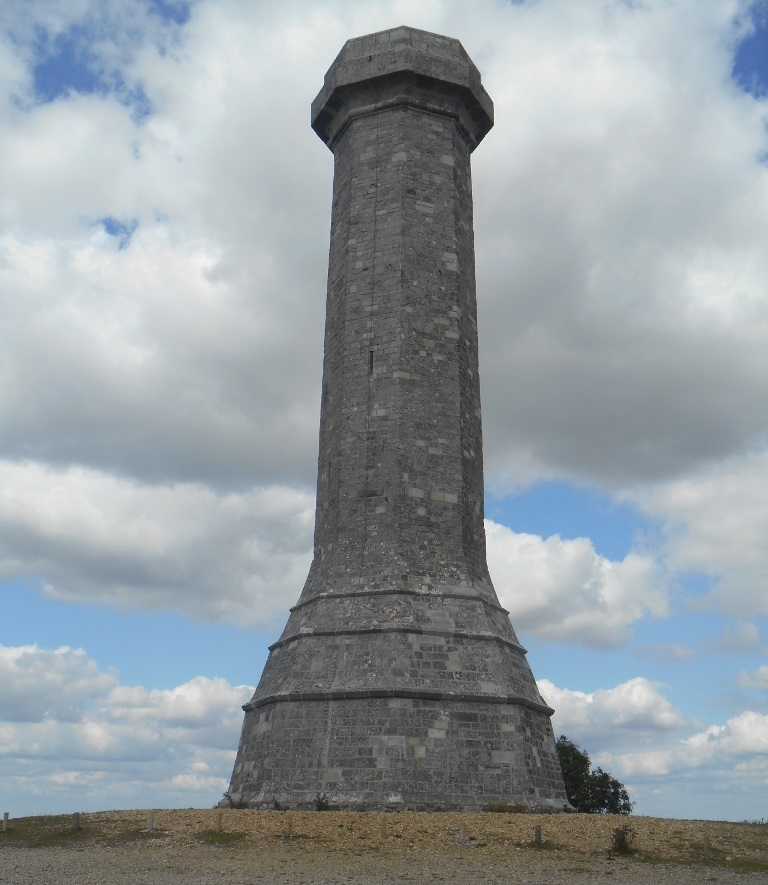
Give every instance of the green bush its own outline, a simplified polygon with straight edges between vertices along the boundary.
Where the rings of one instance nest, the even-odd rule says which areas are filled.
[[[635,852],[635,845],[636,831],[628,826],[621,826],[614,830],[612,836],[612,845],[614,850],[620,854],[627,854]]]

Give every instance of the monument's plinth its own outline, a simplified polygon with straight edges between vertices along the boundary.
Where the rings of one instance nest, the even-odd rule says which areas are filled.
[[[404,27],[349,40],[326,75],[324,86],[312,106],[312,126],[334,152],[335,166],[327,303],[314,558],[304,590],[268,660],[246,715],[230,791],[231,800],[257,806],[311,807],[321,795],[337,808],[477,809],[505,802],[532,810],[560,810],[567,802],[550,723],[551,709],[542,701],[521,646],[492,586],[486,566],[470,154],[493,125],[493,107],[477,71],[459,41]]]

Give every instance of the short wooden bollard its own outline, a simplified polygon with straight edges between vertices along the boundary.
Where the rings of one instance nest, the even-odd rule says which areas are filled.
[[[542,830],[541,826],[536,825],[534,831],[534,840],[536,845],[539,846],[542,844]]]
[[[380,835],[382,839],[387,839],[387,825],[386,816],[382,813],[380,820]]]
[[[222,811],[218,810],[216,814],[215,823],[215,833],[222,833]]]
[[[77,832],[80,828],[80,812],[75,812],[72,816],[72,830]]]
[[[3,826],[2,828],[4,832],[8,830],[9,826],[9,812],[4,812],[3,817]]]
[[[459,840],[461,844],[466,844],[467,840],[467,834],[465,825],[462,823],[460,826],[459,836]]]
[[[291,814],[287,814],[286,817],[285,829],[284,836],[293,836],[293,825],[292,827],[293,822]]]
[[[154,832],[155,824],[155,810],[149,810],[147,817],[147,832]]]

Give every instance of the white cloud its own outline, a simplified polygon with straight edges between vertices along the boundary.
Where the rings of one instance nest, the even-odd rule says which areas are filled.
[[[746,711],[727,720],[724,725],[712,725],[682,740],[666,750],[643,750],[606,756],[623,776],[635,777],[643,774],[671,778],[683,777],[689,769],[699,770],[701,777],[705,777],[708,770],[713,778],[722,779],[727,772],[763,771],[763,779],[768,771],[765,758],[768,754],[768,716],[751,711]]]
[[[6,191],[0,204],[0,222],[39,233],[82,234],[85,225],[106,214],[124,215],[130,212],[135,130],[129,109],[108,98],[92,96],[74,96],[67,100],[40,106],[15,119],[19,125],[7,128],[2,143],[4,172],[11,185]],[[65,294],[60,292],[52,297],[54,302]],[[112,212],[104,212],[108,204]]]
[[[556,536],[545,539],[535,535],[517,533],[487,519],[486,528],[489,567],[500,601],[510,612],[512,622],[522,633],[532,633],[541,639],[563,641],[601,648],[616,648],[629,638],[631,624],[649,616],[662,617],[667,611],[665,584],[652,558],[631,552],[622,562],[613,562],[596,553],[588,538],[563,540]]]
[[[308,478],[317,429],[316,386],[296,389],[296,379],[310,381],[320,368],[321,337],[320,302],[287,323],[287,314],[298,309],[291,294],[281,289],[276,261],[253,248],[247,265],[230,270],[243,278],[234,286],[221,264],[230,261],[215,240],[175,236],[164,223],[140,226],[127,249],[119,250],[115,239],[90,226],[81,240],[22,239],[12,233],[0,238],[1,274],[8,294],[6,356],[3,363],[6,454],[14,458],[43,458],[55,464],[82,463],[152,481],[188,480],[227,485]]]
[[[768,665],[763,665],[754,671],[741,671],[738,675],[738,684],[745,689],[755,689],[768,692]]]
[[[227,717],[242,705],[243,687],[232,688],[227,681],[220,678],[210,679],[200,676],[172,689],[149,691],[140,687],[116,687],[107,699],[112,709],[111,718],[116,721],[127,722],[157,721],[175,727],[180,726],[191,729],[209,725],[213,717]]]
[[[119,685],[114,675],[101,672],[95,662],[83,652],[64,648],[53,651],[32,647],[0,647],[0,686],[15,680],[31,694],[41,697],[57,692],[58,704],[34,715],[18,716],[20,708],[14,697],[0,696],[0,775],[31,808],[73,807],[103,807],[105,794],[115,806],[156,803],[161,796],[167,805],[209,805],[218,800],[228,784],[243,715],[240,706],[251,697],[252,687],[229,685],[225,680],[197,677],[171,689],[157,690]],[[79,708],[76,721],[68,712]]]
[[[765,149],[764,110],[729,87],[728,10],[716,4],[699,4],[694,15],[682,4],[609,7],[578,3],[567,28],[553,19],[567,14],[562,4],[539,5],[534,11],[520,10],[512,46],[492,58],[487,83],[497,102],[497,127],[476,155],[483,373],[487,387],[504,391],[504,397],[485,409],[490,465],[514,477],[520,466],[556,474],[585,475],[604,484],[671,475],[693,463],[737,451],[764,434],[766,318],[763,296],[767,268],[758,233],[768,208],[768,178],[755,158]],[[495,312],[514,298],[515,323],[503,323]],[[493,89],[491,77],[504,66],[502,93]],[[681,41],[681,32],[695,20],[696,37]]]
[[[547,679],[540,680],[538,684],[543,697],[555,710],[553,726],[557,734],[564,733],[578,742],[594,743],[604,747],[627,741],[627,734],[634,734],[634,740],[646,742],[650,734],[678,730],[686,724],[683,716],[661,693],[659,684],[639,676],[609,689],[600,689],[590,693],[559,688]]]
[[[53,719],[62,722],[76,722],[81,720],[88,703],[103,698],[116,683],[115,675],[100,671],[94,661],[86,656],[82,649],[73,649],[65,646],[54,650],[41,649],[36,645],[14,647],[0,646],[0,714],[6,722],[40,722]]]
[[[44,574],[47,594],[65,600],[96,601],[143,609],[174,609],[198,619],[225,620],[247,626],[270,626],[299,595],[311,559],[313,499],[309,494],[282,487],[219,494],[199,484],[145,485],[80,467],[56,472],[39,464],[0,462],[0,523],[3,527],[0,566],[4,575]]]
[[[711,576],[715,584],[700,603],[742,620],[731,637],[738,644],[754,645],[759,639],[757,628],[748,620],[768,613],[768,551],[764,542],[768,529],[768,453],[759,453],[721,462],[664,485],[637,492],[635,498],[647,511],[665,520],[666,554],[670,566],[681,572],[698,572]]]
[[[728,720],[724,729],[714,737],[717,744],[721,746],[724,751],[734,756],[745,756],[755,754],[768,755],[768,715],[764,715],[751,711],[746,711]]]
[[[593,766],[599,765],[626,784],[631,798],[637,802],[636,812],[679,816],[742,820],[746,817],[758,816],[768,778],[768,716],[748,710],[727,719],[724,724],[714,724],[704,727],[686,719],[665,697],[661,685],[639,676],[615,686],[588,693],[560,688],[547,680],[540,680],[539,687],[543,696],[556,710],[552,723],[556,734],[565,734],[590,754]]]

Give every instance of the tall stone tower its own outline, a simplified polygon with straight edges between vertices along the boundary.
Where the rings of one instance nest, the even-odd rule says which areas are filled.
[[[506,612],[499,604],[486,565],[470,155],[493,125],[493,107],[474,65],[459,41],[402,26],[348,41],[331,67],[312,107],[312,127],[334,153],[335,163],[322,396],[314,558],[304,589],[270,655],[246,714],[230,790],[232,800],[256,806],[312,807],[318,793],[337,808],[476,809],[503,801],[533,810],[561,809],[567,802],[550,723],[551,709],[543,702]]]

